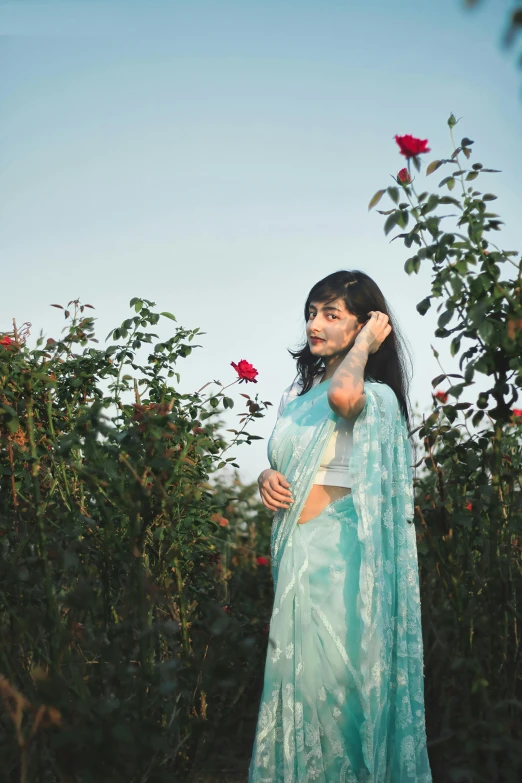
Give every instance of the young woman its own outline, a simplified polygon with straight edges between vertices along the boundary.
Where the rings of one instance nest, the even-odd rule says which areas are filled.
[[[248,783],[431,783],[424,722],[423,658],[415,529],[413,523],[412,453],[408,437],[409,418],[406,374],[399,340],[382,293],[372,279],[358,270],[331,274],[312,287],[305,306],[307,344],[293,355],[297,362],[297,380],[283,393],[278,418],[267,449],[271,466],[258,477],[263,505],[275,512],[271,540],[272,568],[275,592],[262,696]]]

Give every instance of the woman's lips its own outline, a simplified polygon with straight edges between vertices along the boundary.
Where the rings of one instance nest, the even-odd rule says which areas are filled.
[[[317,344],[323,342],[324,342],[324,340],[320,338],[312,337],[310,339],[311,343]]]

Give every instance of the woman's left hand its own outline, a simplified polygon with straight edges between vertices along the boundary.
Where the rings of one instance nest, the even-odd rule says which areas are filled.
[[[358,334],[354,344],[364,342],[368,349],[368,354],[375,353],[392,330],[389,320],[389,316],[379,311],[369,311],[370,318]]]

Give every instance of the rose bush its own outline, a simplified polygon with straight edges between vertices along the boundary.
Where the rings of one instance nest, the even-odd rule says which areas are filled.
[[[111,332],[109,348],[96,346],[91,308],[74,301],[62,310],[68,326],[59,338],[40,339],[30,348],[21,329],[3,337],[0,349],[0,670],[0,695],[5,710],[0,711],[0,768],[6,780],[135,781],[182,779],[194,765],[207,735],[240,698],[257,659],[252,650],[263,649],[265,614],[256,621],[262,596],[244,603],[229,593],[234,576],[222,555],[234,527],[234,508],[225,508],[214,478],[222,467],[237,465],[229,447],[254,440],[247,427],[264,413],[269,403],[248,396],[231,444],[224,440],[219,423],[220,411],[235,404],[221,383],[192,394],[179,391],[179,362],[190,354],[199,331],[177,327],[171,337],[160,341],[153,331],[160,318],[173,320],[171,313],[157,313],[152,302],[138,298],[131,300],[132,315]],[[255,557],[267,550],[253,551],[236,578],[255,582]],[[258,372],[249,364],[247,382]],[[230,605],[230,617],[221,606]]]
[[[416,307],[421,315],[436,306],[438,315],[435,337],[450,340],[450,355],[458,358],[458,373],[443,369],[438,351],[433,350],[442,372],[432,380],[432,387],[447,386],[433,395],[434,408],[416,429],[424,449],[415,482],[417,523],[425,658],[425,687],[428,746],[435,781],[518,781],[522,754],[520,707],[522,703],[522,660],[519,648],[522,589],[522,502],[520,479],[522,473],[520,408],[514,408],[522,386],[522,266],[516,251],[500,249],[491,237],[503,226],[498,214],[490,210],[495,194],[477,189],[477,181],[496,171],[476,162],[468,166],[474,142],[465,136],[458,145],[454,140],[455,116],[448,119],[452,148],[448,156],[429,162],[425,175],[447,169],[436,192],[428,192],[420,175],[413,177],[411,163],[420,172],[420,153],[427,152],[428,141],[396,136],[402,154],[408,158],[407,176],[394,178],[396,185],[378,191],[369,203],[372,209],[387,193],[392,207],[382,211],[386,235],[399,228],[397,236],[412,253],[405,263],[406,274],[418,273],[421,264],[428,264],[432,274],[431,291]]]

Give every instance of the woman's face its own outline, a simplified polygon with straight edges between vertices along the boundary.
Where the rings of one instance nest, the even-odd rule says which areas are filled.
[[[308,344],[311,352],[314,357],[328,358],[347,353],[353,345],[354,341],[364,324],[359,324],[356,316],[347,309],[343,299],[339,298],[328,302],[319,302],[315,301],[310,303],[306,331]]]

